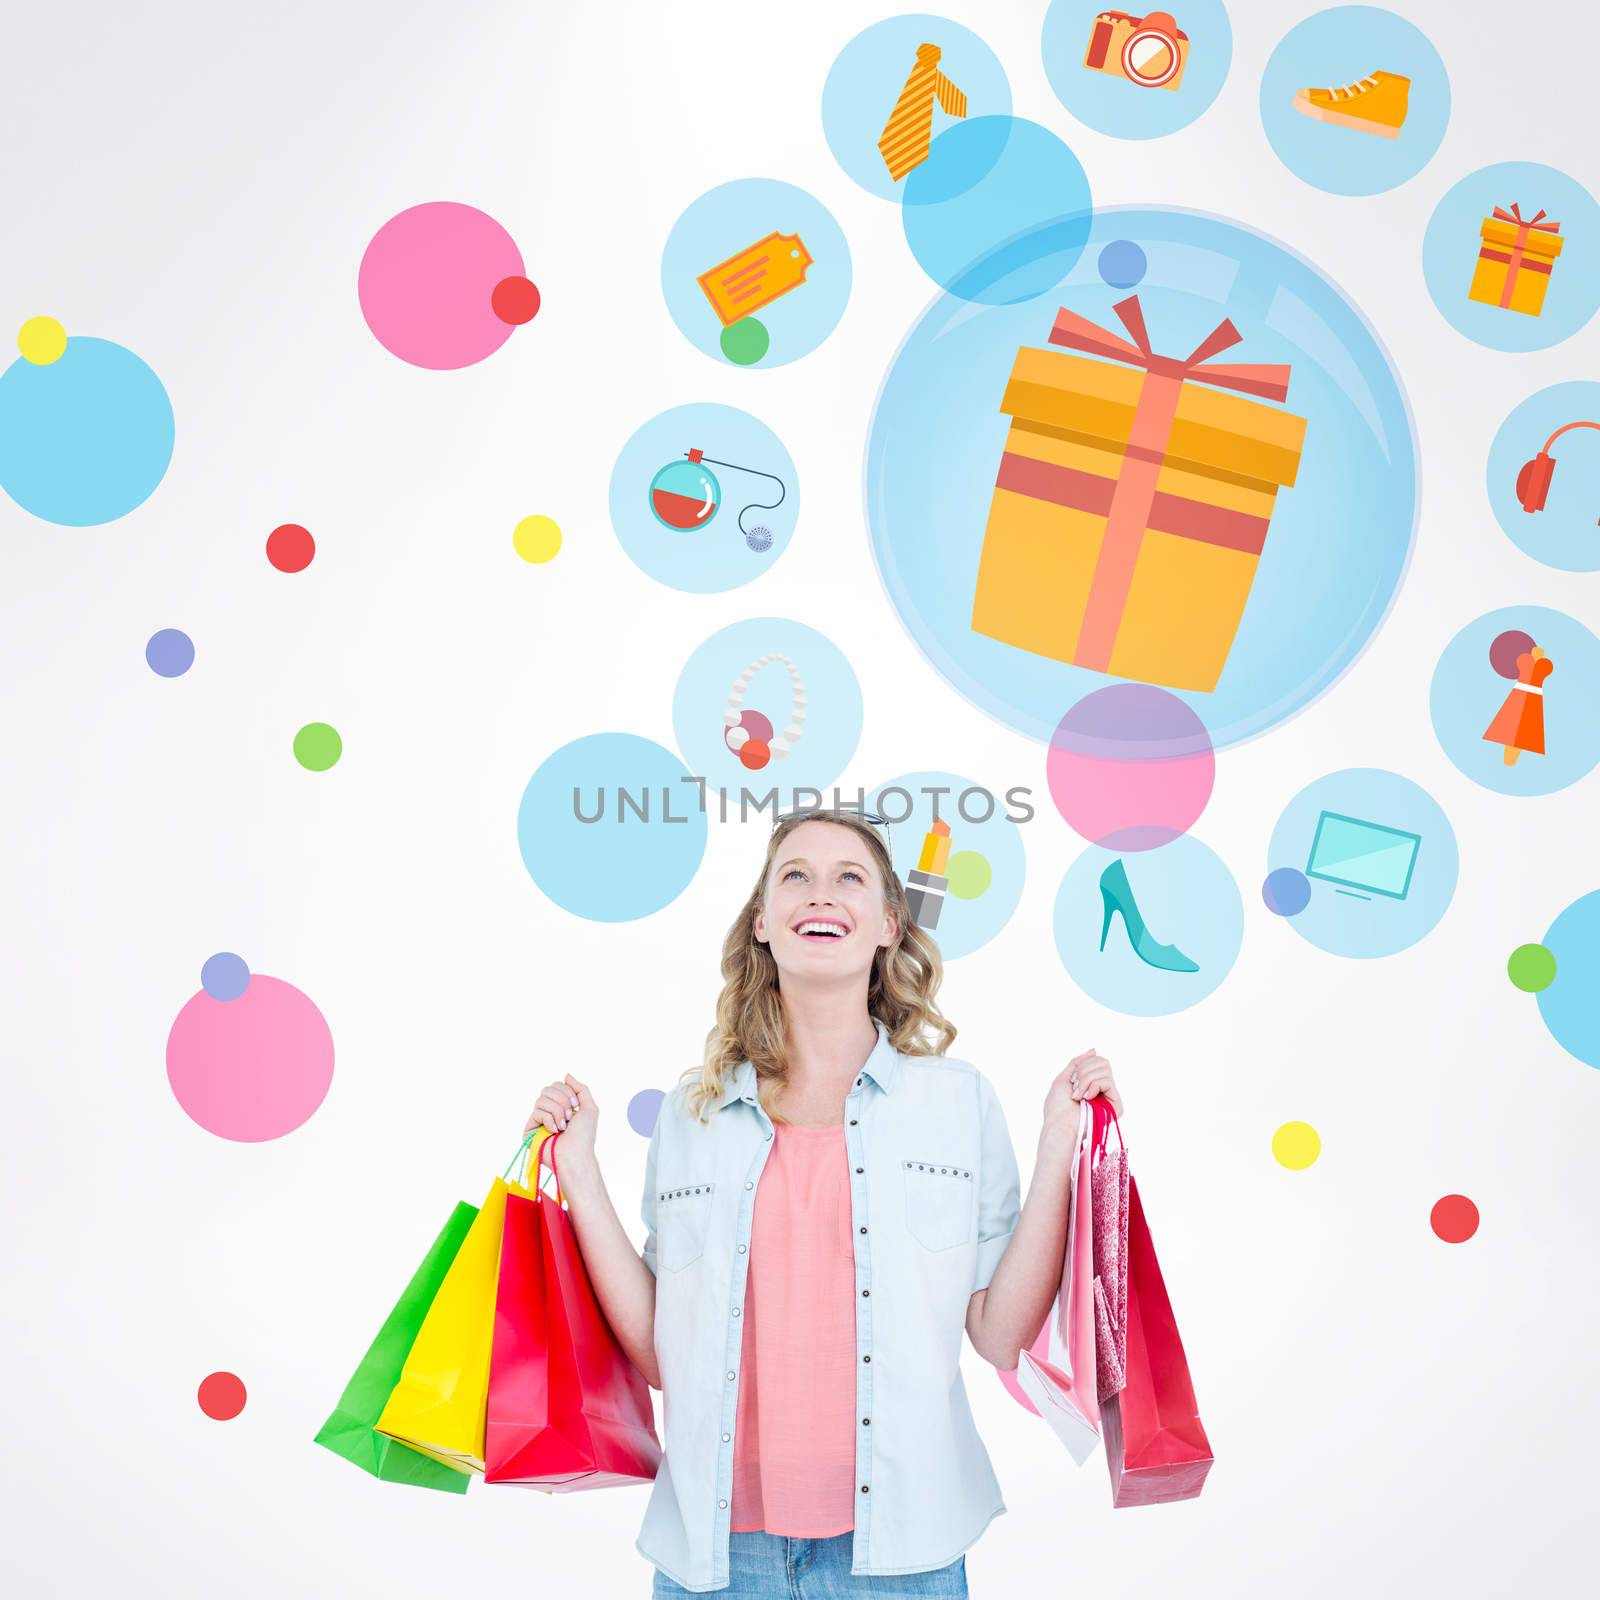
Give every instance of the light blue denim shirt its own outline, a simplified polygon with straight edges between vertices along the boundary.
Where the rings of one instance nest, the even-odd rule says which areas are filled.
[[[856,1483],[852,1575],[894,1575],[936,1569],[954,1562],[1007,1506],[968,1404],[959,1364],[970,1296],[988,1286],[1020,1216],[1020,1176],[1002,1109],[988,1078],[964,1060],[898,1054],[880,1022],[878,1041],[846,1095],[844,1113],[855,1252],[856,1361]],[[773,1125],[757,1100],[755,1068],[746,1060],[736,1068],[708,1124],[691,1117],[680,1084],[664,1100],[648,1150],[642,1211],[647,1234],[642,1257],[656,1277],[654,1341],[662,1384],[664,1452],[635,1548],[680,1586],[699,1592],[727,1588],[735,1427],[754,1197],[773,1142]]]

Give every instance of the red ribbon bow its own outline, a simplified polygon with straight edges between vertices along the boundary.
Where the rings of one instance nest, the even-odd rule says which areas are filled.
[[[1242,341],[1232,321],[1224,318],[1185,360],[1153,354],[1137,294],[1112,307],[1132,338],[1133,343],[1065,308],[1060,309],[1049,337],[1051,343],[1131,363],[1155,375],[1189,379],[1279,401],[1286,399],[1291,368],[1280,364],[1212,365],[1208,358]]]
[[[1523,219],[1518,203],[1512,203],[1509,210],[1497,206],[1493,208],[1493,217],[1498,220],[1513,223],[1524,233],[1530,230],[1537,230],[1543,232],[1559,232],[1560,222],[1540,220],[1545,218],[1546,213],[1542,207],[1532,219]]]

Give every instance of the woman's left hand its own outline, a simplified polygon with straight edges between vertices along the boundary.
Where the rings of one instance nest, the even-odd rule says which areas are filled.
[[[1123,1100],[1113,1078],[1109,1061],[1091,1049],[1073,1058],[1050,1085],[1044,1108],[1045,1128],[1065,1129],[1069,1135],[1077,1129],[1080,1112],[1078,1102],[1104,1094],[1120,1119],[1124,1114]]]

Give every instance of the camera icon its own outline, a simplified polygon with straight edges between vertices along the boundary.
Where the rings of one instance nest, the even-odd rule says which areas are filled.
[[[1171,13],[1153,12],[1141,17],[1118,11],[1105,11],[1096,15],[1082,66],[1121,78],[1136,86],[1176,90],[1180,87],[1190,47],[1189,37],[1179,28]]]

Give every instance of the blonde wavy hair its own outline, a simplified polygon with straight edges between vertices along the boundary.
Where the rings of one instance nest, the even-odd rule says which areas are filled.
[[[945,1055],[958,1032],[934,1003],[944,970],[936,943],[913,922],[904,890],[881,838],[871,824],[847,812],[821,810],[783,819],[773,831],[757,881],[725,938],[721,962],[724,983],[701,1065],[682,1074],[688,1110],[699,1120],[709,1122],[736,1067],[746,1059],[755,1067],[759,1101],[775,1123],[789,1120],[773,1112],[773,1100],[787,1081],[789,1066],[787,1028],[777,966],[769,946],[754,937],[754,916],[764,906],[769,873],[786,836],[802,823],[820,819],[852,830],[864,841],[879,872],[886,910],[896,915],[898,932],[893,942],[876,950],[867,993],[868,1013],[884,1025],[894,1049],[909,1056]]]

